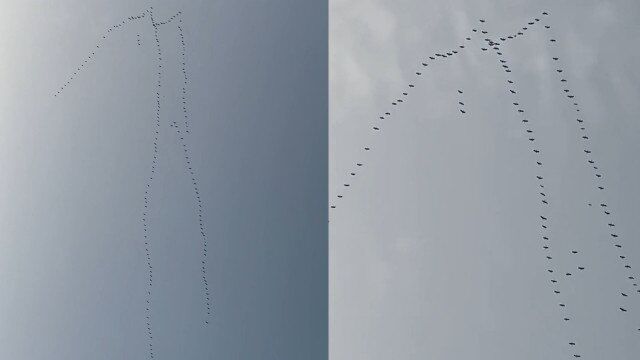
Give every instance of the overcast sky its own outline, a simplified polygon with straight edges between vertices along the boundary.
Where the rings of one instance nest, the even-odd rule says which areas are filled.
[[[588,359],[635,359],[640,350],[640,296],[629,277],[640,264],[639,221],[640,144],[638,63],[639,5],[633,1],[434,1],[330,0],[330,150],[329,203],[337,208],[330,210],[330,352],[332,360],[435,359],[567,359],[576,354]],[[504,64],[482,40],[514,33],[527,26],[525,34],[500,45]],[[431,60],[427,57],[454,49],[461,50],[456,56]],[[548,204],[542,204],[540,191],[544,191]],[[486,30],[488,34],[472,33],[473,28]],[[602,202],[612,215],[603,214]],[[541,21],[528,26],[537,16]]]

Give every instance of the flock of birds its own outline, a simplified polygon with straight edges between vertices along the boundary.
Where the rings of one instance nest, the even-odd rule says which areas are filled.
[[[207,273],[207,235],[204,223],[204,211],[195,169],[192,163],[187,138],[190,131],[187,88],[189,79],[186,67],[186,46],[180,11],[161,23],[156,21],[151,7],[140,14],[129,17],[107,29],[97,45],[53,95],[57,98],[88,65],[112,32],[123,28],[128,23],[148,18],[153,28],[157,59],[157,73],[153,152],[150,170],[145,186],[142,223],[148,274],[145,314],[149,355],[151,359],[155,358],[152,325],[153,264],[151,254],[148,214],[153,184],[156,174],[162,110],[161,94],[163,82],[163,57],[158,27],[178,20],[181,71],[183,76],[182,99],[183,122],[172,121],[169,126],[175,129],[179,144],[183,151],[185,169],[191,180],[196,207],[196,214],[202,242],[201,268],[206,314],[205,324],[209,323],[208,319],[211,315],[211,301]],[[554,294],[561,297],[560,284],[575,275],[572,271],[557,271],[553,264],[554,252],[548,213],[551,197],[545,186],[543,150],[537,145],[534,122],[527,116],[518,93],[517,85],[511,76],[512,70],[500,46],[509,41],[523,35],[533,26],[542,21],[535,18],[512,34],[491,39],[484,19],[479,20],[479,29],[474,28],[461,44],[454,48],[432,54],[420,64],[420,68],[415,73],[416,81],[409,83],[399,96],[390,102],[391,108],[383,111],[371,125],[374,134],[382,133],[382,124],[392,119],[392,109],[405,103],[429,64],[435,61],[441,61],[462,53],[476,36],[482,38],[480,49],[484,52],[494,50],[498,66],[506,75],[506,90],[511,99],[514,111],[521,121],[526,140],[535,156],[536,179],[538,187],[537,192],[541,208],[539,219],[547,269]],[[630,297],[632,293],[640,294],[638,284],[628,257],[623,251],[622,238],[617,232],[612,210],[607,204],[604,194],[604,176],[589,146],[591,140],[576,97],[569,87],[562,67],[558,65],[555,70],[564,96],[571,102],[576,114],[576,123],[580,135],[579,140],[583,144],[586,163],[593,171],[595,187],[602,196],[596,205],[600,208],[604,224],[610,232],[611,243],[619,253],[618,259],[624,268],[629,287],[620,291],[620,312],[630,313]],[[331,209],[337,209],[337,203],[351,186],[351,181],[343,182],[342,190],[330,204]],[[564,323],[570,321],[569,308],[566,301],[560,300],[559,305]],[[462,115],[468,114],[462,96],[464,92],[458,89],[458,109]],[[579,263],[580,249],[572,249],[571,254],[575,255],[577,272],[585,271],[585,267]],[[363,161],[356,161],[348,176],[353,179],[358,173],[358,169],[365,165]],[[554,51],[558,41],[551,36],[548,42]],[[572,349],[578,346],[573,338],[567,342]],[[372,152],[372,146],[362,146],[364,152]],[[583,355],[573,349],[573,358],[579,358]],[[552,56],[554,64],[560,64],[559,56]],[[138,33],[136,39],[138,46],[142,46],[141,37]],[[544,25],[545,29],[550,31],[551,25]],[[548,16],[548,12],[542,12],[542,16]]]
[[[186,46],[182,23],[181,10],[164,21],[156,21],[153,11],[153,6],[138,15],[132,16],[109,28],[105,34],[101,36],[101,41],[96,45],[96,49],[100,49],[113,31],[124,28],[128,23],[148,18],[153,31],[157,59],[154,122],[153,152],[149,174],[146,178],[143,209],[141,219],[147,268],[147,279],[145,297],[145,316],[146,332],[148,340],[148,355],[151,360],[155,358],[152,318],[153,300],[153,263],[152,258],[149,213],[152,191],[152,186],[155,179],[158,162],[159,138],[162,127],[162,90],[164,79],[163,53],[160,41],[159,27],[170,23],[177,19],[179,24],[177,25],[180,56],[179,62],[182,74],[181,107],[184,122],[170,121],[169,126],[175,129],[178,144],[183,153],[185,170],[191,181],[195,205],[195,214],[197,218],[202,245],[201,270],[206,314],[204,323],[208,325],[211,314],[211,297],[207,274],[207,253],[208,241],[204,221],[204,204],[201,196],[195,168],[192,162],[187,138],[190,133],[188,102],[188,87],[189,79],[187,71]],[[81,64],[52,96],[57,97],[61,94],[96,55],[95,49],[84,59]],[[136,36],[136,42],[138,46],[142,46],[141,36],[138,32]]]
[[[448,50],[437,52],[431,55],[420,64],[420,68],[415,71],[415,81],[408,84],[398,97],[391,102],[392,108],[399,106],[407,101],[410,94],[415,88],[419,80],[428,66],[436,61],[442,61],[460,54],[467,48],[466,43],[471,41],[476,34],[469,34],[462,43],[455,47]],[[380,113],[376,119],[372,120],[371,126],[374,134],[378,134],[382,133],[382,124],[392,119],[392,109],[388,109]],[[330,202],[329,206],[332,211],[338,208],[338,202],[343,199],[346,193],[351,187],[351,181],[349,180],[343,183],[342,190],[338,192],[335,199]],[[355,178],[358,173],[358,169],[365,165],[364,161],[360,160],[353,164],[354,166],[349,172],[349,178]],[[361,148],[366,153],[370,152],[372,148],[369,144]],[[467,110],[460,109],[461,113],[465,114]],[[461,90],[458,90],[459,94],[463,94]],[[461,100],[459,105],[464,106]],[[474,33],[478,30],[474,29]],[[329,218],[332,216],[330,212]]]
[[[562,93],[571,104],[576,114],[575,123],[578,129],[579,137],[579,141],[584,145],[583,152],[585,156],[586,165],[592,170],[593,176],[593,181],[598,194],[601,194],[597,203],[601,210],[604,225],[609,233],[611,243],[615,248],[618,253],[618,259],[625,271],[626,282],[629,284],[627,288],[620,291],[620,300],[624,303],[618,308],[622,312],[629,312],[629,294],[634,292],[640,295],[640,289],[636,277],[633,272],[629,258],[623,251],[622,238],[615,230],[616,226],[613,213],[610,206],[608,206],[604,192],[605,188],[604,179],[604,175],[599,165],[594,159],[593,152],[589,146],[591,138],[588,133],[587,126],[581,113],[579,104],[575,94],[568,86],[568,81],[563,74],[563,69],[559,64],[555,70],[561,87]],[[553,37],[549,37],[549,43],[553,51],[557,50],[558,41]],[[553,63],[560,64],[560,60],[558,56],[552,56]],[[546,29],[552,29],[547,24]],[[588,206],[594,206],[591,202]],[[636,330],[640,331],[640,327]]]
[[[501,50],[500,45],[508,40],[508,37],[502,37],[497,40],[490,39],[488,31],[482,30],[488,37],[484,39],[485,47],[480,48],[484,51],[491,49],[495,52],[497,62],[500,70],[506,74],[506,90],[511,99],[515,115],[520,119],[526,140],[531,150],[535,155],[536,180],[538,186],[537,193],[541,206],[541,213],[538,218],[541,228],[542,247],[545,251],[546,269],[549,276],[553,293],[560,298],[558,305],[561,311],[562,321],[567,322],[572,319],[568,305],[561,291],[561,283],[575,275],[570,271],[557,271],[557,265],[552,265],[554,253],[552,247],[553,243],[548,212],[551,200],[550,192],[545,188],[544,163],[543,151],[536,140],[534,121],[527,116],[524,106],[518,95],[517,85],[511,76],[512,70],[506,57]],[[571,348],[574,358],[581,358],[581,354],[577,350],[576,339],[569,339],[568,344]],[[517,34],[523,35],[529,28],[525,25]],[[539,22],[540,18],[536,18],[527,24],[531,26]],[[573,248],[571,254],[578,256],[581,250]],[[586,268],[581,265],[576,265],[577,271],[582,271]],[[485,21],[481,20],[484,26]]]
[[[538,220],[541,228],[542,247],[544,252],[546,267],[553,293],[558,296],[558,304],[563,322],[567,323],[572,320],[568,305],[561,290],[561,286],[577,275],[585,271],[580,249],[572,248],[570,256],[574,264],[569,271],[557,271],[557,265],[553,265],[554,254],[550,225],[549,209],[552,198],[545,186],[545,181],[543,152],[536,139],[534,122],[528,117],[522,102],[518,97],[519,93],[509,63],[501,49],[501,45],[524,35],[537,24],[545,22],[544,29],[550,33],[551,26],[541,19],[547,19],[550,13],[543,11],[540,18],[534,18],[513,33],[493,39],[485,27],[487,22],[480,18],[478,28],[472,29],[472,34],[464,39],[469,43],[476,34],[483,39],[479,49],[485,53],[493,50],[498,65],[505,75],[506,92],[511,99],[515,115],[521,120],[526,141],[535,156],[536,179],[538,188],[536,192],[540,202],[540,212]],[[600,208],[604,225],[609,231],[612,245],[619,251],[619,259],[624,268],[629,287],[621,290],[619,312],[626,314],[630,314],[630,294],[634,292],[640,294],[637,281],[628,257],[623,251],[621,236],[615,231],[616,225],[613,220],[613,213],[603,194],[597,204]],[[589,147],[590,139],[576,96],[568,86],[568,82],[561,67],[557,66],[556,71],[564,97],[569,100],[574,108],[580,136],[579,140],[586,158],[586,163],[593,171],[593,182],[601,195],[604,190],[604,176]],[[410,91],[417,86],[418,81],[431,61],[454,56],[468,47],[463,44],[454,49],[431,55],[421,63],[422,68],[415,72],[415,81],[407,85],[401,96],[390,103],[394,107],[406,102]],[[330,201],[330,218],[334,212],[339,202],[351,187],[351,182],[347,181],[338,191],[336,198]],[[381,132],[381,122],[390,120],[393,112],[387,109],[373,122],[374,135]],[[573,358],[582,358],[575,339],[571,338],[567,342]],[[462,98],[463,91],[458,88],[458,109],[463,116],[468,113]],[[552,51],[557,51],[558,40],[551,36],[547,39]],[[358,161],[349,173],[350,178],[356,176],[356,169],[364,165],[362,161]],[[559,64],[559,57],[555,54],[551,59],[555,64]],[[363,146],[364,151],[371,151],[371,146]],[[592,202],[587,205],[593,206]]]

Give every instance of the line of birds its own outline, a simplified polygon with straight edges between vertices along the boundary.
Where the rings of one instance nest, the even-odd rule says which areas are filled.
[[[598,201],[606,228],[609,233],[611,243],[618,252],[618,259],[622,264],[626,273],[626,281],[633,287],[620,290],[620,301],[627,303],[619,306],[619,310],[624,313],[629,312],[629,294],[634,292],[640,295],[640,289],[627,255],[622,251],[623,247],[620,234],[615,231],[616,225],[612,219],[614,216],[610,206],[608,206],[603,193],[605,189],[604,182],[604,175],[599,165],[594,159],[593,153],[589,146],[590,141],[591,141],[584,118],[580,113],[580,106],[575,95],[568,86],[568,81],[563,73],[564,70],[562,66],[558,65],[555,70],[560,82],[562,93],[567,100],[571,103],[576,115],[576,124],[578,128],[579,139],[585,155],[586,164],[593,172],[593,178],[598,194],[602,194],[601,201]],[[551,34],[548,43],[553,52],[557,51],[558,42]],[[555,54],[551,59],[554,64],[560,64],[560,58]],[[551,25],[546,25],[545,28],[550,29]],[[594,206],[591,202],[587,206]],[[640,331],[640,327],[636,330]]]
[[[515,82],[510,74],[512,72],[507,61],[500,48],[501,42],[492,40],[489,35],[484,41],[487,47],[480,48],[483,52],[488,47],[494,50],[499,68],[502,71],[506,74],[506,86],[507,94],[513,99],[512,103],[515,113],[520,119],[524,129],[524,134],[532,151],[535,155],[536,179],[538,183],[538,195],[543,213],[538,218],[541,228],[541,235],[545,257],[545,262],[548,263],[547,270],[554,294],[561,297],[563,296],[560,290],[560,283],[561,279],[556,276],[563,273],[558,271],[551,265],[554,253],[552,249],[550,222],[550,217],[546,214],[549,209],[551,196],[545,186],[543,172],[544,174],[544,161],[541,148],[537,145],[533,123],[525,114],[525,109],[517,95],[518,93]],[[563,322],[569,322],[572,318],[568,313],[568,307],[566,301],[561,300],[557,303],[560,309]],[[568,343],[574,358],[580,358],[583,356],[576,351],[576,342],[573,338]],[[570,271],[564,271],[564,279],[570,279],[574,274]],[[574,249],[570,252],[575,255],[580,253],[578,249]],[[577,271],[583,271],[585,266],[577,266]],[[541,20],[536,18],[528,24],[534,23]],[[483,34],[488,34],[487,30],[482,30]],[[523,32],[529,29],[523,26]],[[547,11],[542,14],[548,15]]]
[[[150,21],[153,28],[155,44],[157,56],[157,76],[156,93],[155,122],[153,146],[153,155],[151,167],[151,174],[147,183],[144,197],[145,207],[143,214],[143,223],[145,242],[145,252],[147,257],[148,273],[149,280],[148,284],[145,314],[148,340],[148,353],[150,359],[154,359],[153,335],[152,326],[152,299],[153,277],[153,271],[151,259],[150,242],[148,231],[148,217],[147,213],[149,204],[149,198],[151,195],[151,186],[154,179],[158,161],[158,154],[159,132],[161,128],[161,98],[160,94],[162,86],[162,76],[163,72],[162,65],[162,50],[160,44],[158,29],[153,16],[153,6],[149,10]]]
[[[467,47],[462,43],[456,48],[447,51],[435,53],[420,63],[423,69],[429,66],[429,60],[433,61],[439,58],[443,59],[457,54]],[[371,126],[375,134],[379,133],[383,130],[379,122],[390,119],[392,115],[390,111],[386,111],[375,119]],[[415,87],[415,83],[410,83],[398,98],[392,101],[390,105],[397,106],[405,102],[411,90]],[[524,31],[530,29],[524,25],[521,29],[511,35],[507,35],[500,38],[504,42],[524,35]],[[330,201],[329,206],[330,210],[337,209],[337,201],[344,198],[344,193],[339,191],[334,201]],[[473,28],[472,33],[464,39],[471,42],[473,35],[479,33],[483,35],[488,33],[486,30]],[[355,163],[356,167],[348,172],[350,177],[356,177],[358,168],[364,166],[364,162],[360,161]],[[420,78],[423,74],[422,68],[415,71],[416,80]],[[348,181],[343,183],[343,191],[351,188],[351,182]],[[540,21],[539,17],[528,22],[528,25],[533,25]],[[362,150],[366,153],[372,150],[372,146],[364,146]],[[485,24],[485,19],[479,19],[479,25]],[[466,113],[466,109],[460,109],[461,115]],[[541,15],[547,16],[549,12],[543,11]],[[489,50],[483,46],[482,51]]]
[[[129,23],[132,22],[138,21],[145,18],[148,14],[148,10],[146,10],[137,15],[127,17],[122,21],[108,28],[104,34],[100,38],[93,51],[90,52],[82,61],[63,84],[54,92],[53,96],[56,97],[60,95],[66,88],[70,86],[74,79],[88,66],[91,61],[95,59],[96,53],[107,40],[111,33],[122,28]]]
[[[200,192],[195,170],[191,162],[190,150],[185,136],[190,133],[189,117],[187,106],[188,97],[187,88],[189,80],[186,69],[186,44],[182,26],[181,10],[164,21],[156,21],[153,12],[153,6],[138,15],[129,17],[125,20],[109,28],[96,46],[96,50],[101,47],[113,31],[123,28],[128,22],[140,20],[148,17],[153,28],[157,60],[157,73],[155,115],[153,149],[150,172],[145,184],[144,202],[141,221],[142,223],[148,278],[146,285],[145,302],[145,316],[146,332],[148,340],[148,357],[153,360],[155,357],[152,321],[153,289],[153,265],[151,253],[151,241],[149,215],[153,181],[155,180],[158,161],[159,136],[161,127],[161,93],[163,81],[163,54],[160,42],[159,27],[170,23],[179,18],[178,28],[181,54],[180,61],[183,78],[182,93],[182,108],[184,120],[184,131],[180,130],[181,126],[175,120],[169,125],[175,128],[183,154],[185,162],[185,169],[191,179],[196,205],[196,214],[202,240],[202,278],[204,289],[204,302],[207,314],[204,324],[208,324],[211,313],[211,303],[207,273],[207,237],[204,224],[203,203]],[[73,74],[53,96],[57,96],[69,86],[71,82],[90,60],[94,59],[96,53],[95,49],[83,62]],[[142,47],[141,36],[138,32],[136,36],[137,45]]]
[[[458,100],[459,109],[460,113],[464,115],[467,113],[465,109],[465,105],[462,98],[463,91],[459,89],[457,90],[459,101]]]
[[[459,54],[466,49],[466,43],[472,40],[473,33],[468,35],[458,46],[446,51],[436,52],[421,61],[419,67],[415,73],[415,81],[408,84],[406,88],[402,90],[401,94],[391,102],[391,107],[396,107],[406,102],[410,93],[415,88],[417,81],[422,77],[424,69],[428,68],[429,64],[439,59],[445,59]],[[372,121],[371,126],[374,134],[378,134],[382,132],[382,128],[381,123],[392,118],[392,111],[389,109],[379,114],[376,119]],[[337,208],[337,201],[344,198],[344,192],[351,187],[351,181],[343,182],[342,191],[338,191],[335,201],[330,201],[329,207],[332,210]],[[352,178],[357,175],[358,168],[364,166],[364,161],[357,161],[353,169],[347,175]],[[366,154],[372,150],[372,146],[364,146],[363,150]],[[474,34],[478,29],[473,29]],[[463,114],[466,112],[461,110]]]
[[[199,187],[196,174],[190,158],[189,151],[185,138],[180,129],[177,123],[172,124],[176,129],[177,134],[184,152],[185,166],[188,173],[191,177],[196,205],[196,212],[202,240],[202,253],[201,268],[204,291],[204,301],[206,309],[205,325],[209,323],[209,318],[211,315],[211,304],[209,287],[207,275],[207,248],[208,244],[203,217],[203,203],[199,191]],[[186,134],[190,133],[188,106],[187,103],[187,88],[189,78],[186,69],[186,46],[184,34],[182,27],[182,19],[179,19],[178,31],[180,39],[181,51],[181,71],[183,75],[182,98],[182,108],[184,120],[184,130]]]
[[[144,19],[150,12],[150,9],[146,9],[138,15],[129,16],[108,28],[105,33],[101,35],[99,40],[95,47],[82,61],[67,79],[53,94],[54,97],[58,97],[65,89],[71,85],[71,84],[90,62],[95,59],[96,53],[107,40],[110,34],[116,30],[122,29],[129,23]],[[167,20],[159,22],[152,21],[152,25],[158,26],[170,23],[176,18],[181,15],[181,11],[178,12],[167,19]],[[137,45],[141,46],[140,34],[137,35]]]

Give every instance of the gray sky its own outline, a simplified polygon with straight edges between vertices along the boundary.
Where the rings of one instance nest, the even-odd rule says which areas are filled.
[[[148,359],[149,355],[145,313],[149,278],[142,222],[145,191],[152,165],[157,91],[161,98],[157,162],[151,188],[147,218],[153,268],[151,319],[155,359],[327,359],[327,7],[322,2],[308,1],[76,1],[5,1],[0,16],[0,170],[0,359]],[[201,267],[203,247],[194,188],[186,168],[181,141],[171,124],[175,121],[184,134],[180,37],[176,20],[158,29],[162,58],[162,88],[156,88],[158,64],[153,28],[148,20],[130,21],[101,38],[107,29],[153,5],[156,21],[163,21],[181,9],[186,46],[187,102],[191,133],[185,137],[203,205],[203,221],[208,241],[207,272],[213,315],[207,319]],[[52,96],[79,66],[83,68],[58,97]]]
[[[573,353],[589,359],[634,359],[640,350],[640,298],[623,265],[640,266],[640,225],[637,220],[640,191],[637,186],[640,176],[638,106],[638,53],[634,46],[640,31],[636,21],[640,8],[635,1],[416,1],[331,1],[330,6],[330,146],[329,203],[338,206],[330,212],[330,353],[332,360],[363,359],[532,359],[573,358]],[[480,51],[485,36],[493,39],[528,26],[526,34],[500,46],[511,72],[504,73],[494,51]],[[431,61],[427,56],[457,48],[474,27],[481,30],[479,19],[484,18],[487,35],[479,33],[458,55]],[[542,175],[549,206],[541,205],[537,175]],[[599,169],[592,170],[583,151],[587,146]],[[533,148],[541,149],[545,166],[538,168]],[[584,140],[577,118],[583,119],[590,140]],[[401,95],[410,82],[416,85],[405,98]],[[607,218],[598,204],[606,203],[611,214]],[[534,146],[528,140],[527,129],[534,129]],[[394,113],[382,122],[376,120],[388,110]],[[569,88],[575,99],[567,99],[562,89]],[[547,230],[541,229],[541,215],[545,215]],[[537,17],[543,21],[530,26],[526,23]],[[394,107],[391,102],[399,98],[405,101]],[[572,102],[579,102],[579,117]],[[606,223],[616,223],[613,231]],[[544,9],[552,14],[543,18]]]

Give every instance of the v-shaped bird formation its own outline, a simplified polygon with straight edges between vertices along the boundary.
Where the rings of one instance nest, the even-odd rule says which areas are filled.
[[[414,80],[409,84],[399,97],[391,102],[391,108],[382,111],[372,126],[375,135],[381,134],[382,123],[392,118],[393,109],[407,102],[412,89],[419,85],[420,79],[432,61],[448,58],[476,45],[481,54],[486,54],[495,57],[498,69],[504,74],[504,80],[506,99],[511,103],[514,117],[519,120],[526,144],[533,155],[533,168],[536,172],[537,194],[539,201],[538,219],[544,259],[544,267],[547,273],[551,289],[557,301],[561,323],[570,324],[574,317],[567,294],[561,289],[574,288],[573,279],[579,277],[586,279],[593,278],[579,248],[571,244],[569,265],[562,267],[553,259],[559,255],[554,241],[553,230],[551,225],[552,189],[547,188],[546,177],[559,176],[545,171],[545,155],[554,157],[554,154],[546,154],[536,132],[536,120],[528,114],[513,73],[513,69],[503,49],[507,43],[523,36],[535,29],[547,32],[547,45],[553,53],[559,47],[559,41],[551,33],[552,26],[548,22],[550,13],[544,10],[540,16],[530,20],[523,26],[507,35],[496,37],[487,29],[487,21],[480,18],[478,27],[473,29],[471,36],[465,38],[467,43],[458,46],[458,50],[435,53],[421,63],[421,69],[415,72]],[[613,212],[605,196],[604,172],[600,164],[596,161],[590,145],[591,139],[575,93],[569,88],[566,69],[561,66],[559,56],[554,54],[549,60],[555,65],[554,72],[558,78],[561,94],[571,105],[575,114],[575,120],[579,133],[578,140],[585,156],[585,164],[592,170],[594,186],[600,195],[594,204],[588,203],[600,212],[603,219],[602,223],[609,233],[611,243],[619,253],[617,261],[623,266],[628,286],[619,290],[619,305],[616,310],[627,316],[634,316],[632,320],[639,326],[633,330],[640,335],[640,321],[633,311],[637,308],[632,305],[632,294],[640,294],[640,289],[628,256],[623,250],[622,235],[617,231]],[[352,187],[352,181],[347,181],[341,188],[337,188],[336,199],[330,199],[330,217],[339,216],[338,205]],[[574,336],[568,332],[566,343],[572,358],[580,358],[584,355],[580,350],[580,345]],[[457,110],[462,118],[470,115],[463,99],[464,93],[463,89],[458,89],[458,97]],[[350,172],[350,176],[357,176],[357,167],[364,166],[364,155],[355,162],[356,167]],[[363,146],[365,151],[371,151],[371,146]],[[585,198],[590,195],[582,194]],[[580,299],[571,299],[575,302]]]

